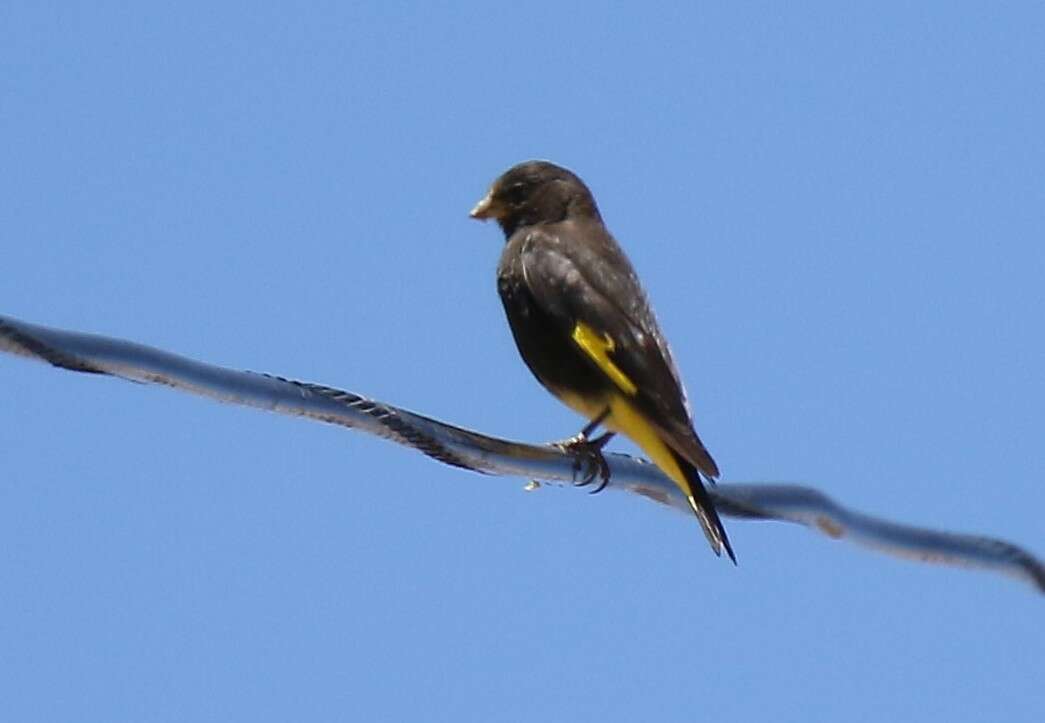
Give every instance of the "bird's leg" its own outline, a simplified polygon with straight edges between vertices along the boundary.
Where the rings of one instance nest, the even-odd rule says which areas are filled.
[[[580,448],[585,448],[598,442],[597,448],[601,448],[615,434],[608,432],[593,441],[589,440],[589,436],[606,418],[609,414],[610,410],[607,408],[592,420],[577,434],[569,438],[553,444],[567,451],[576,451]]]
[[[576,486],[585,486],[593,482],[597,475],[600,479],[600,483],[597,488],[593,490],[592,494],[599,492],[604,489],[610,478],[610,469],[601,449],[615,436],[615,432],[607,432],[594,439],[588,438],[609,415],[610,409],[606,408],[594,419],[582,429],[580,433],[555,445],[567,452],[574,455],[575,460],[574,467],[575,474],[581,471],[582,466],[587,463],[588,472]]]
[[[608,416],[611,410],[607,407],[594,419],[589,422],[581,431],[579,435],[582,438],[586,440],[590,434],[596,430]]]

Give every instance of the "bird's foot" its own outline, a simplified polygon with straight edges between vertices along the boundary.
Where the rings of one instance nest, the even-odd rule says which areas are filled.
[[[587,433],[583,432],[553,445],[574,456],[574,485],[580,487],[586,486],[599,479],[598,486],[592,490],[591,495],[603,490],[609,482],[611,473],[609,465],[602,452],[603,447],[613,438],[614,433],[610,432],[605,433],[594,439],[589,439]],[[580,480],[576,481],[579,474]]]

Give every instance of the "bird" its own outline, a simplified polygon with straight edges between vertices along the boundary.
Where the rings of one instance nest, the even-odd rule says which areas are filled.
[[[566,442],[569,447],[597,455],[606,482],[609,470],[601,453],[602,446],[618,432],[631,439],[682,491],[717,556],[724,550],[735,565],[736,556],[704,481],[712,485],[721,472],[697,434],[680,374],[632,264],[605,225],[590,189],[574,172],[548,161],[532,160],[515,165],[497,178],[469,215],[478,220],[494,219],[503,231],[506,242],[497,267],[497,287],[518,352],[534,376],[554,396],[590,421],[580,433]],[[588,437],[601,424],[608,432],[594,441]]]

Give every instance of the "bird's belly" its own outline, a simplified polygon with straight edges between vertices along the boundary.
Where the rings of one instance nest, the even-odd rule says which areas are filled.
[[[567,406],[589,420],[599,418],[606,410],[609,403],[609,395],[604,392],[598,392],[586,394],[563,388],[553,388],[549,386],[550,391]]]
[[[573,409],[590,418],[598,415],[603,407],[599,406],[611,388],[606,379],[574,343],[566,326],[543,311],[534,301],[523,285],[508,283],[502,277],[499,287],[500,294],[514,339],[522,358],[536,378],[550,391]]]

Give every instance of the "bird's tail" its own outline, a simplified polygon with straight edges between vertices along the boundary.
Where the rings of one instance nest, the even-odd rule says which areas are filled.
[[[723,524],[717,512],[699,471],[694,465],[671,449],[672,456],[688,482],[688,502],[701,524],[708,541],[715,553],[720,555],[723,548],[735,566],[737,561]]]

